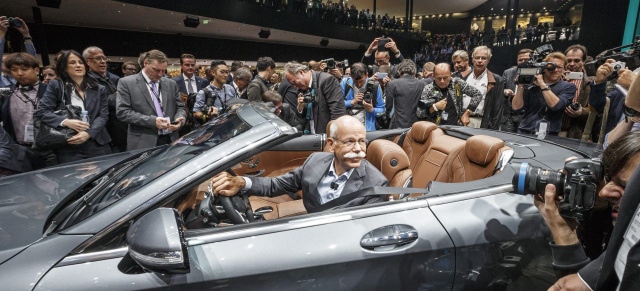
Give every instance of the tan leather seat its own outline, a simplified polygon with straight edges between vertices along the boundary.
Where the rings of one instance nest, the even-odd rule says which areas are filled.
[[[410,169],[415,173],[420,158],[429,148],[434,140],[439,137],[444,135],[444,132],[433,123],[424,121],[420,121],[415,123],[414,123],[410,131],[406,135],[402,147],[409,159],[410,163]]]
[[[409,158],[399,145],[391,141],[385,140],[375,140],[368,145],[367,152],[367,160],[379,170],[380,170],[390,183],[389,186],[394,187],[404,187],[412,176],[412,172],[409,168]],[[396,201],[399,195],[392,195]]]
[[[500,139],[494,137],[483,135],[477,135],[467,139],[464,150],[458,154],[450,169],[450,180],[447,182],[465,182],[483,179],[492,176],[503,152],[511,149]]]
[[[463,151],[465,147],[465,141],[451,136],[443,135],[434,139],[429,148],[417,161],[413,171],[413,187],[420,188],[426,187],[430,181],[447,182],[450,180],[450,173],[449,168],[451,167],[452,163],[459,153]]]

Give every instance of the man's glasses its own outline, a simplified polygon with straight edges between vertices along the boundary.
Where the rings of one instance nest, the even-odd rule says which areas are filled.
[[[90,60],[95,60],[101,62],[99,61],[103,61],[110,62],[111,60],[103,56],[100,57],[88,58],[85,59]]]
[[[333,139],[343,144],[344,146],[348,148],[352,148],[354,147],[357,142],[361,148],[365,148],[368,143],[368,140],[364,139],[358,140],[358,141],[351,139],[345,140]]]

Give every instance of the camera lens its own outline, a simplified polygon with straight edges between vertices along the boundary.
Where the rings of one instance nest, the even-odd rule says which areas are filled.
[[[547,184],[552,184],[556,186],[556,195],[561,194],[564,188],[565,182],[565,174],[558,171],[547,170],[537,167],[531,166],[526,162],[521,163],[512,163],[512,167],[516,172],[514,175],[512,182],[515,192],[521,195],[544,193]]]
[[[576,111],[577,110],[580,108],[580,104],[578,103],[572,103],[570,106],[572,110]]]
[[[9,17],[8,20],[10,26],[17,27],[22,27],[22,24],[20,20],[13,17]]]

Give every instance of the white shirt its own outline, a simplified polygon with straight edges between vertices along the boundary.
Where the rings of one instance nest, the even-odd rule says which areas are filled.
[[[475,113],[481,115],[483,114],[484,108],[485,98],[487,93],[488,83],[488,78],[487,69],[485,69],[480,76],[476,77],[474,72],[471,73],[467,79],[467,84],[472,86],[480,91],[482,95],[482,98],[476,109]]]
[[[84,101],[81,97],[76,94],[76,90],[74,89],[75,90],[71,90],[71,95],[70,99],[71,101],[71,105],[79,107],[84,111],[85,110]]]
[[[635,210],[634,216],[626,230],[624,235],[624,239],[618,251],[614,265],[614,268],[620,282],[621,282],[626,267],[627,259],[630,250],[638,241],[640,237],[640,206]],[[618,290],[620,290],[620,284],[618,284]]]
[[[191,94],[192,93],[197,93],[198,91],[195,76],[195,74],[190,78],[183,74],[184,84],[185,82],[185,88],[187,88],[187,92],[189,92],[189,87],[191,82]],[[190,83],[189,81],[190,79],[191,81]]]
[[[159,79],[156,83],[156,87],[158,91],[158,95],[156,96],[151,86],[151,80],[146,74],[144,71],[145,70],[142,70],[142,74],[146,82],[146,86],[152,98],[156,98],[157,96],[157,99],[160,105],[162,106],[162,97],[160,88],[160,84]],[[155,111],[155,106],[154,109]]]

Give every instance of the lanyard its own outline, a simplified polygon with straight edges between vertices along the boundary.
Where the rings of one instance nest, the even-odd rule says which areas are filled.
[[[26,95],[19,89],[18,90],[19,92],[25,99],[16,94],[16,95],[20,100],[26,104],[28,102],[32,104],[34,111],[38,108],[37,107],[36,101],[30,98]]]

